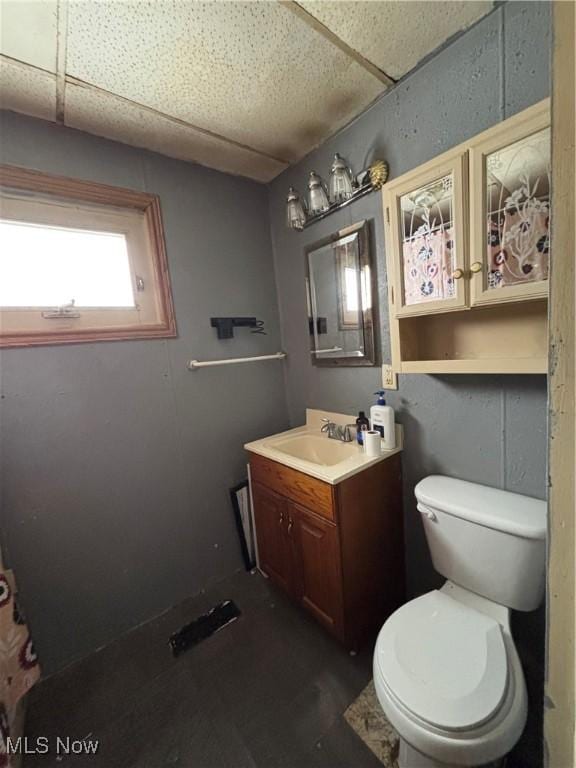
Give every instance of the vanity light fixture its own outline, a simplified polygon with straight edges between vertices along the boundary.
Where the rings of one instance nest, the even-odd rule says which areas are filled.
[[[306,212],[302,201],[298,192],[292,187],[290,187],[287,199],[287,227],[297,230],[302,230],[306,222]]]
[[[287,200],[287,224],[288,228],[300,231],[333,212],[345,206],[371,192],[381,188],[388,178],[388,164],[382,160],[377,160],[355,177],[342,157],[336,153],[332,164],[329,185],[329,198],[322,178],[314,171],[310,172],[308,184],[308,210],[305,202],[294,188],[290,186]]]
[[[336,152],[332,165],[329,180],[329,194],[330,204],[344,202],[352,196],[353,192],[353,185],[352,174],[344,159]]]
[[[321,177],[315,171],[311,171],[309,176],[308,187],[308,207],[311,215],[322,214],[328,210],[330,205],[324,183]]]

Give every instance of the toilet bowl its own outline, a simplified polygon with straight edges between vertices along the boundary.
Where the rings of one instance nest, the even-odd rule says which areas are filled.
[[[509,630],[507,616],[491,615],[480,610],[476,596],[448,583],[439,591],[431,592],[407,604],[392,615],[379,634],[374,655],[374,682],[378,698],[387,717],[402,738],[416,753],[405,767],[485,765],[500,759],[513,747],[524,729],[527,713],[527,699],[523,673]]]
[[[382,709],[400,736],[399,768],[449,768],[496,765],[520,738],[526,722],[528,702],[523,672],[510,630],[510,609],[531,610],[541,601],[544,585],[546,506],[542,501],[435,475],[422,481],[415,490],[435,568],[448,578],[444,586],[407,603],[390,616],[379,633],[373,662],[375,690]]]

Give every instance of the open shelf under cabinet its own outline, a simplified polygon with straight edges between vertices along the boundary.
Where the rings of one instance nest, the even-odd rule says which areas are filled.
[[[538,373],[547,374],[547,301],[543,301],[512,303],[472,309],[468,311],[398,318],[397,322],[399,362],[396,367],[399,373]]]

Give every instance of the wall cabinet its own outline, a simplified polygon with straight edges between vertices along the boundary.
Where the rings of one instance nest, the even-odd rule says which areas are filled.
[[[469,150],[471,203],[470,208],[470,265],[472,306],[500,304],[547,297],[550,250],[549,236],[551,137],[548,103],[535,107],[490,130],[472,142]]]
[[[348,648],[356,649],[381,627],[386,617],[402,603],[404,598],[404,559],[400,455],[395,455],[335,485],[331,485],[258,455],[250,454],[250,461],[254,513],[260,568],[278,586],[310,613]]]
[[[384,188],[386,221],[388,227],[390,248],[393,255],[392,290],[395,317],[401,317],[465,309],[468,304],[468,286],[463,277],[466,266],[466,246],[464,212],[466,205],[467,166],[465,153],[457,149],[394,181]]]
[[[549,260],[550,143],[549,106],[547,99],[383,187],[393,365],[397,372],[547,372],[547,303]]]

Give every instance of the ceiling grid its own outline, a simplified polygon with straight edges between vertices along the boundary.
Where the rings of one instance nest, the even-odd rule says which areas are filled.
[[[267,182],[345,125],[446,39],[469,26],[492,9],[492,1],[474,0],[464,3],[393,0],[303,0],[198,2],[194,0],[34,0],[0,0],[0,106],[210,167]],[[409,9],[411,25],[404,23]]]

